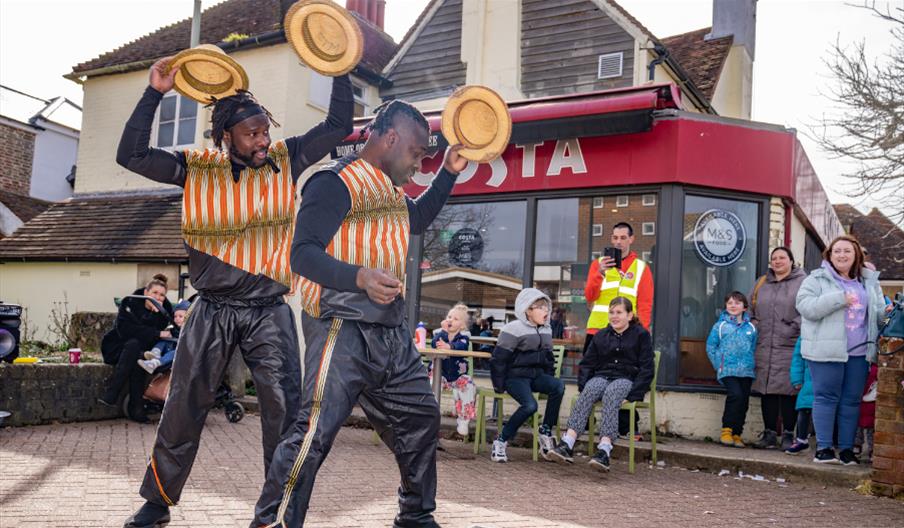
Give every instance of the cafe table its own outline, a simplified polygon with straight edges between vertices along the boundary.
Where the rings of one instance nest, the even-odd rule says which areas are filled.
[[[447,349],[426,348],[418,350],[421,355],[431,360],[433,364],[433,371],[432,388],[438,404],[441,404],[442,380],[442,360],[449,357],[464,357],[490,359],[492,354],[485,352]]]

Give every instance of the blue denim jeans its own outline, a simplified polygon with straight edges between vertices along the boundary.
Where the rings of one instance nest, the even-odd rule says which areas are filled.
[[[506,392],[512,396],[520,405],[502,429],[501,440],[508,441],[515,437],[520,426],[538,410],[538,403],[533,397],[532,392],[544,393],[548,396],[546,407],[543,417],[543,425],[551,429],[558,425],[559,411],[565,390],[564,383],[553,376],[544,373],[534,378],[527,378],[519,377],[506,379]]]
[[[817,449],[833,448],[833,432],[837,423],[837,448],[844,450],[853,447],[859,415],[861,398],[869,370],[869,365],[863,356],[851,357],[845,362],[822,362],[808,361],[812,380],[814,395],[812,414],[817,440]]]

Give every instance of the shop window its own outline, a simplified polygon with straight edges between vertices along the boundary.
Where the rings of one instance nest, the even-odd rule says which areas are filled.
[[[156,143],[157,148],[170,149],[181,146],[194,145],[197,117],[197,102],[175,93],[171,93],[163,97],[157,112]]]
[[[464,204],[451,204],[444,207],[424,235],[419,321],[424,321],[430,334],[439,327],[449,308],[460,302],[468,305],[475,317],[473,323],[480,319],[492,318],[494,334],[508,321],[515,317],[514,308],[515,298],[523,287],[526,208],[525,201]],[[558,249],[550,248],[553,253]]]
[[[642,234],[645,236],[650,236],[655,235],[655,222],[644,222],[642,225]]]
[[[628,207],[629,205],[629,197],[626,195],[620,195],[616,197],[616,207]]]
[[[368,111],[368,106],[366,102],[366,93],[367,89],[366,86],[353,81],[352,86],[354,102],[353,115],[355,117],[362,117],[366,115]]]
[[[604,201],[603,197],[594,197],[593,200],[593,208],[597,208],[597,209],[605,207],[604,206]]]
[[[760,243],[759,224],[759,203],[700,196],[689,195],[685,197],[684,231],[682,246],[682,268],[680,314],[680,349],[679,380],[682,384],[717,385],[715,373],[706,354],[705,343],[710,330],[724,308],[724,297],[735,289],[746,294],[751,290],[756,278],[758,248]]]
[[[642,205],[645,206],[655,206],[656,204],[656,195],[654,194],[646,194],[642,195]]]
[[[603,228],[602,224],[593,224],[592,229],[592,236],[597,237],[599,237],[603,235]]]

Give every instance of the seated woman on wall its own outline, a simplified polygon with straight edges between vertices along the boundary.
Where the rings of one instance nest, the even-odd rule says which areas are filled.
[[[614,440],[618,432],[618,413],[623,401],[642,401],[652,382],[655,368],[651,336],[635,316],[631,301],[623,297],[616,297],[609,304],[609,325],[594,335],[579,366],[578,384],[580,395],[568,419],[566,432],[562,437],[562,442],[546,456],[547,460],[573,463],[573,449],[578,436],[585,428],[594,405],[598,401],[602,402],[597,452],[589,461],[590,465],[602,471],[609,471],[609,458]]]
[[[123,299],[113,328],[104,336],[101,346],[104,362],[114,366],[113,376],[108,380],[105,394],[98,400],[105,405],[116,406],[124,386],[128,383],[130,399],[128,413],[129,418],[137,422],[146,423],[148,419],[145,413],[142,396],[147,382],[147,373],[138,365],[137,360],[161,338],[171,338],[170,332],[164,329],[170,324],[168,313],[172,313],[172,306],[165,296],[167,289],[167,276],[158,273],[144,288],[137,289],[133,294],[151,297],[160,303],[167,313],[162,313],[148,300],[132,298]]]

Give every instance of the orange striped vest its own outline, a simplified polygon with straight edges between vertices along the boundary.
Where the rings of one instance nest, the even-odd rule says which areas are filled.
[[[389,177],[369,163],[359,158],[351,161],[336,173],[348,189],[351,200],[350,209],[326,250],[327,254],[338,260],[355,265],[371,268],[382,268],[389,271],[399,280],[404,282],[410,229],[404,190],[393,185]],[[301,276],[298,288],[301,294],[302,307],[310,316],[320,317],[321,286]],[[335,165],[337,171],[342,165]]]
[[[282,140],[270,145],[269,156],[281,170],[276,174],[268,164],[256,169],[246,168],[240,174],[238,182],[233,179],[229,154],[224,151],[212,149],[185,151],[187,169],[183,195],[182,228],[183,238],[190,247],[218,258],[226,263],[252,274],[262,274],[289,287],[293,284],[289,256],[295,220],[295,185],[291,176],[290,159],[286,145]]]

